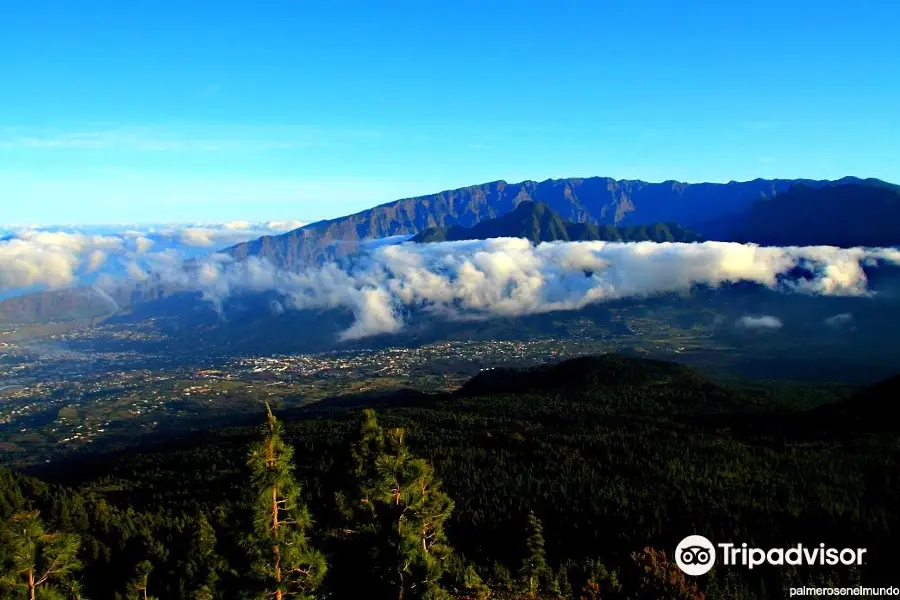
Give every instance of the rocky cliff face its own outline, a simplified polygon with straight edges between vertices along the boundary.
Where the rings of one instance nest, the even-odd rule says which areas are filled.
[[[470,226],[506,214],[524,201],[545,203],[566,221],[619,226],[673,222],[707,236],[720,234],[718,229],[727,228],[733,219],[740,219],[757,200],[770,198],[801,182],[814,188],[830,183],[807,180],[757,180],[746,182],[688,184],[671,181],[660,183],[593,177],[550,180],[540,182],[528,181],[512,184],[499,181],[413,198],[403,199],[338,219],[318,222],[279,236],[264,237],[225,250],[239,259],[254,255],[264,257],[286,268],[297,269],[326,260],[343,257],[358,251],[360,241],[397,235],[412,235],[433,227]]]

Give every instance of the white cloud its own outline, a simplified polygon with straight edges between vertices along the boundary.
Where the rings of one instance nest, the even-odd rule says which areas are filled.
[[[853,323],[853,315],[850,313],[841,313],[830,317],[826,318],[824,322],[827,326],[837,328],[841,327],[845,325],[849,325]]]
[[[149,251],[152,246],[154,245],[154,241],[142,235],[140,235],[135,238],[135,249],[138,254],[143,254]]]
[[[123,240],[115,237],[26,230],[0,243],[0,291],[42,285],[59,288],[76,282],[79,269],[91,270],[104,262],[107,253],[124,250]]]
[[[783,325],[782,321],[776,317],[772,316],[745,316],[738,320],[737,325],[742,328],[751,329],[762,329],[769,330],[780,329]]]
[[[231,222],[226,222],[221,225],[221,228],[227,230],[245,230],[253,227],[249,221],[229,221]]]
[[[190,246],[199,246],[201,247],[212,246],[214,243],[212,235],[213,231],[212,230],[197,228],[187,228],[182,230],[178,233],[179,241],[184,244]]]
[[[297,274],[282,271],[259,259],[235,263],[219,255],[189,272],[178,266],[157,268],[156,274],[169,285],[201,292],[218,307],[232,293],[273,290],[283,295],[285,308],[347,308],[355,315],[355,323],[344,335],[347,339],[402,330],[406,311],[416,309],[449,319],[474,319],[498,316],[518,316],[551,311],[579,309],[596,302],[688,290],[697,283],[712,286],[741,281],[754,282],[782,292],[839,296],[865,296],[869,293],[862,261],[884,261],[900,265],[900,251],[892,249],[776,248],[715,242],[684,244],[643,242],[634,244],[595,242],[551,243],[534,246],[520,239],[495,239],[419,245],[407,244],[378,246],[346,270],[333,263]],[[739,326],[777,328],[782,324],[773,316],[742,318]],[[779,277],[802,263],[814,272],[813,278],[783,282]]]
[[[236,263],[228,255],[208,252],[238,241],[295,228],[293,222],[271,223],[232,222],[186,226],[123,227],[117,232],[18,230],[0,242],[0,291],[41,286],[58,287],[72,285],[91,272],[101,277],[94,284],[105,289],[154,276],[170,288],[199,291],[218,308],[232,294],[256,291],[276,291],[281,297],[281,309],[342,308],[352,311],[356,322],[343,336],[353,338],[402,330],[408,311],[417,310],[447,319],[474,319],[579,309],[593,303],[689,290],[696,285],[718,286],[739,281],[753,282],[781,292],[836,296],[869,296],[865,269],[882,262],[900,265],[900,250],[820,247],[778,248],[718,242],[691,244],[641,242],[630,244],[599,242],[546,243],[535,246],[522,239],[494,239],[414,245],[401,236],[361,244],[364,253],[345,268],[333,263],[299,273],[286,272],[256,258]],[[774,316],[747,316],[737,322],[739,327],[777,329],[782,323]],[[810,277],[786,281],[784,276],[801,265]],[[186,266],[185,258],[198,259]]]
[[[86,260],[85,269],[87,273],[94,273],[99,269],[107,259],[107,253],[99,249],[93,249],[88,255]]]
[[[227,223],[181,226],[146,226],[142,228],[66,228],[43,229],[26,226],[11,226],[0,229],[0,292],[41,286],[58,288],[76,284],[81,276],[93,274],[108,267],[113,270],[118,269],[133,275],[139,272],[138,262],[158,263],[164,256],[170,265],[178,265],[184,259],[266,235],[275,235],[303,224],[296,222],[273,222],[257,223],[245,221],[236,221]]]
[[[180,242],[187,246],[205,248],[221,248],[245,241],[269,235],[275,235],[301,227],[306,223],[295,221],[289,221],[258,223],[253,223],[246,221],[233,221],[220,224],[195,225],[177,228],[164,228],[158,233],[163,236],[177,237]]]
[[[279,230],[288,231],[293,230],[301,227],[307,224],[301,221],[293,220],[291,221],[271,221],[265,224],[267,228],[273,231],[281,231]]]

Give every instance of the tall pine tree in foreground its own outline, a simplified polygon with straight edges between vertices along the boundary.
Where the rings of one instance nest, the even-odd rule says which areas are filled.
[[[528,536],[527,541],[527,554],[520,571],[522,592],[530,598],[535,598],[539,591],[558,593],[559,589],[555,576],[546,561],[542,522],[532,513],[528,514],[527,525]]]
[[[352,597],[364,590],[373,597],[385,597],[391,594],[385,572],[390,569],[391,561],[385,554],[381,524],[372,494],[376,486],[376,461],[384,452],[384,433],[377,421],[374,410],[366,408],[357,441],[352,446],[347,480],[343,482],[343,489],[335,494],[337,507],[342,519],[342,526],[334,533],[334,537],[340,540],[340,547],[334,556],[329,589],[339,597]]]
[[[387,582],[394,596],[400,600],[424,599],[436,600],[450,597],[439,583],[446,569],[446,560],[452,552],[444,532],[444,525],[453,510],[453,502],[441,489],[433,468],[426,460],[415,457],[406,446],[404,429],[394,429],[385,433],[378,424],[373,411],[367,409],[361,432],[361,438],[353,450],[354,473],[359,485],[353,502],[358,521],[355,531],[365,534],[376,545],[375,567],[382,579]]]
[[[74,574],[82,567],[77,555],[81,540],[77,535],[62,533],[47,533],[38,511],[13,515],[0,529],[0,591],[12,591],[13,597],[34,600],[38,598],[69,598]]]
[[[324,556],[312,548],[308,535],[312,525],[312,518],[301,498],[301,488],[294,475],[293,448],[283,440],[282,427],[267,404],[267,421],[263,428],[263,439],[252,447],[248,461],[252,474],[252,484],[256,499],[254,509],[253,530],[246,543],[253,559],[253,570],[261,583],[256,598],[281,600],[287,598],[299,600],[313,599],[325,576],[326,566]]]

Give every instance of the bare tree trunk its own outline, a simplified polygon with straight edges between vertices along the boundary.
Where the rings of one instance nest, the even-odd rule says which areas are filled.
[[[280,566],[280,549],[277,543],[274,547],[274,567],[276,583],[277,583],[279,587],[276,591],[276,600],[282,600],[282,592],[280,588],[280,585],[282,578]],[[277,488],[273,485],[272,492],[272,508],[273,532],[277,539],[279,525],[278,514],[278,509]]]
[[[398,600],[403,600],[404,592],[404,584],[405,586],[403,567],[403,562],[404,558],[402,552],[402,513],[397,521],[398,567],[399,587]]]
[[[34,570],[29,570],[28,575],[29,596],[30,600],[35,600],[36,594],[36,588],[34,574]]]
[[[282,591],[280,585],[282,578],[280,566],[280,547],[276,544],[273,549],[274,557],[274,570],[276,583],[278,587],[275,594],[276,600],[282,600]],[[273,535],[277,541],[279,525],[278,512],[278,491],[276,486],[272,486],[272,527]],[[267,457],[270,468],[274,468],[276,463],[274,444],[274,440],[271,436],[267,443]],[[274,433],[274,427],[271,420],[271,411],[269,424],[270,430]]]

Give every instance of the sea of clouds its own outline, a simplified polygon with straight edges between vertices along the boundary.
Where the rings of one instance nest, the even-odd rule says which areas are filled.
[[[212,251],[267,235],[275,235],[301,227],[304,223],[297,221],[279,221],[261,222],[234,221],[221,223],[169,225],[77,226],[52,226],[18,225],[0,226],[0,297],[41,288],[57,289],[92,280],[101,273],[120,274],[132,271],[146,260],[152,263],[164,256],[176,261],[203,256]]]
[[[697,285],[717,286],[748,281],[787,293],[835,296],[869,296],[866,269],[888,264],[900,267],[900,250],[891,248],[769,247],[720,242],[664,243],[553,242],[535,246],[525,240],[506,238],[416,245],[402,236],[370,243],[353,260],[290,273],[256,257],[241,262],[213,250],[239,241],[294,228],[294,224],[257,224],[241,223],[112,233],[22,230],[0,241],[0,291],[38,286],[63,287],[78,283],[112,263],[119,267],[114,273],[106,272],[90,281],[97,293],[149,279],[173,289],[198,292],[217,308],[237,294],[275,291],[282,298],[276,310],[344,308],[352,312],[356,321],[343,335],[345,340],[400,331],[411,308],[450,320],[526,315],[559,310],[575,310],[597,302],[685,291]],[[772,317],[748,317],[740,325],[747,328],[778,329],[782,323]],[[805,277],[784,277],[802,267]]]
[[[346,340],[402,330],[405,316],[412,308],[446,319],[463,319],[519,316],[559,310],[578,310],[592,303],[690,290],[695,285],[719,286],[726,283],[751,282],[788,293],[837,296],[867,296],[870,292],[864,268],[886,263],[900,266],[900,251],[893,249],[841,249],[829,247],[778,248],[715,242],[695,244],[657,243],[556,242],[534,246],[525,240],[507,238],[418,245],[406,242],[379,246],[359,256],[347,267],[331,263],[295,274],[258,259],[237,262],[225,255],[213,254],[189,269],[170,261],[162,261],[142,273],[132,273],[139,278],[155,277],[169,286],[201,292],[216,307],[237,293],[275,291],[283,297],[283,308],[306,309],[343,308],[352,311],[356,323],[343,335]],[[744,326],[776,328],[781,324],[768,317],[754,320],[751,316]],[[808,276],[790,279],[782,276],[801,266]]]

